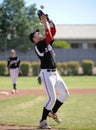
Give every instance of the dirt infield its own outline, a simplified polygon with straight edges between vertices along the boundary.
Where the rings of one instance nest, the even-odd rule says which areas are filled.
[[[39,128],[34,127],[30,127],[18,126],[0,126],[0,130],[37,130]]]
[[[1,90],[0,91],[0,100],[5,100],[9,98],[13,98],[22,96],[33,95],[45,95],[45,94],[44,90],[41,90],[38,89],[34,90],[18,90],[20,91],[16,94],[12,94],[10,90],[5,90],[7,91]],[[96,89],[69,89],[70,95],[81,95],[92,94],[96,94]]]
[[[45,95],[45,94],[44,90],[38,90],[40,89],[36,90],[18,90],[20,91],[16,94],[12,94],[10,90],[5,90],[7,91],[1,90],[0,91],[0,100],[4,100],[8,99],[13,98],[24,96],[31,95]],[[96,89],[71,89],[69,91],[71,96],[72,95],[83,95],[92,94],[96,94]],[[0,130],[41,130],[39,128],[34,126],[35,127],[29,127],[25,126],[27,127],[21,126],[0,126]],[[52,129],[50,130],[58,130],[54,128]]]
[[[35,126],[36,127],[30,127],[18,126],[0,126],[0,130],[41,130],[41,129]],[[50,130],[58,130],[54,128],[53,128]],[[43,130],[47,130],[49,129],[45,129]]]

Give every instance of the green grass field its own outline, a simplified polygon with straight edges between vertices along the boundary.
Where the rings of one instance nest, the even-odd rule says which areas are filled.
[[[91,88],[96,88],[96,77],[94,76],[65,76],[63,77],[62,77],[67,85],[69,89],[72,88],[79,88],[77,89],[84,88],[84,89]],[[43,89],[43,87],[39,85],[37,81],[37,77],[19,77],[17,83],[18,90],[19,89],[36,89],[40,88],[38,89]],[[10,79],[11,81],[10,77],[0,77],[0,89],[12,89],[12,85]]]
[[[53,127],[51,128],[55,128],[59,130],[96,130],[96,96],[95,94],[93,95],[73,95],[68,98],[64,104],[60,109],[58,112],[58,114],[62,120],[62,123],[59,125],[52,120],[53,119],[48,118],[48,123]],[[29,126],[38,126],[42,111],[43,104],[45,103],[46,99],[46,97],[41,95],[42,96],[38,96],[37,95],[33,96],[26,96],[8,99],[6,100],[0,101],[0,124],[3,125],[10,125]],[[96,88],[96,77],[94,76],[84,76],[78,77],[80,76],[74,77],[76,76],[72,77],[63,77],[63,78],[67,85],[69,89],[76,88],[80,89],[81,88],[87,89],[88,88]],[[37,81],[37,77],[20,77],[18,80],[18,89],[43,89],[42,85],[38,85]],[[0,77],[0,89],[4,89],[4,90],[8,89],[12,89],[12,86],[9,77]]]

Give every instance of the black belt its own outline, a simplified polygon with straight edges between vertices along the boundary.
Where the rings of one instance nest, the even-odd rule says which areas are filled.
[[[57,70],[55,69],[47,69],[48,72],[55,72]]]

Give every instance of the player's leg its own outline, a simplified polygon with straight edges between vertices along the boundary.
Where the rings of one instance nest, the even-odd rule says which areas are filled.
[[[65,83],[57,71],[57,76],[56,89],[59,95],[52,110],[53,110],[53,111],[55,114],[64,102],[69,96],[69,92]]]
[[[56,81],[56,77],[55,73],[50,72],[46,72],[46,71],[42,73],[42,81],[46,92],[47,98],[48,96],[48,101],[46,102],[45,107],[49,110],[51,110],[54,103],[56,99],[56,94],[55,87]]]
[[[57,71],[57,80],[56,87],[58,94],[59,94],[58,99],[60,102],[64,103],[64,102],[70,95],[67,87],[65,83]]]
[[[19,69],[18,68],[14,69],[14,84],[13,82],[14,88],[16,91],[17,93],[17,82],[19,71]]]
[[[17,90],[16,86],[17,76],[18,70],[16,69],[10,69],[10,74],[13,86],[13,88],[12,93],[16,93],[16,88]]]
[[[50,129],[51,127],[46,123],[48,122],[46,122],[49,111],[49,109],[48,111],[45,107],[43,108],[42,117],[41,118],[39,127],[45,129]]]
[[[15,73],[14,69],[10,69],[10,75],[13,87],[12,93],[15,93],[16,84],[14,83],[14,79]]]
[[[46,71],[46,70],[42,72],[41,77],[42,82],[44,86],[45,91],[48,98],[48,99],[44,106],[46,109],[50,111],[51,110],[54,103],[56,99],[56,95],[55,88],[54,89],[55,83],[54,76],[51,76],[51,73]]]
[[[43,71],[41,75],[41,79],[45,89],[46,93],[48,97],[48,100],[44,106],[43,113],[42,114],[41,123],[42,121],[47,119],[48,114],[52,108],[53,105],[56,99],[56,95],[54,86],[55,82],[54,84],[54,79],[52,75],[51,77],[51,73],[47,72],[45,71],[47,70]]]
[[[59,95],[52,109],[52,112],[48,115],[51,117],[57,122],[60,123],[61,121],[58,117],[56,113],[61,106],[63,105],[64,101],[68,98],[69,94],[67,87],[63,80],[58,73],[57,71],[56,74],[57,78],[56,85],[56,89]]]

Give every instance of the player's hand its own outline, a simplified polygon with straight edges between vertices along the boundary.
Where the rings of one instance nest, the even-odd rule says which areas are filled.
[[[38,13],[37,13],[40,20],[41,20],[41,16],[44,15],[45,15],[48,22],[50,22],[50,20],[47,13],[46,15],[42,10],[38,10]]]
[[[42,14],[44,15],[41,15],[40,20],[40,22],[44,25],[46,25],[47,21],[47,19],[46,15]]]
[[[41,82],[41,77],[39,75],[38,79],[37,79],[39,84],[41,85],[42,81]]]

